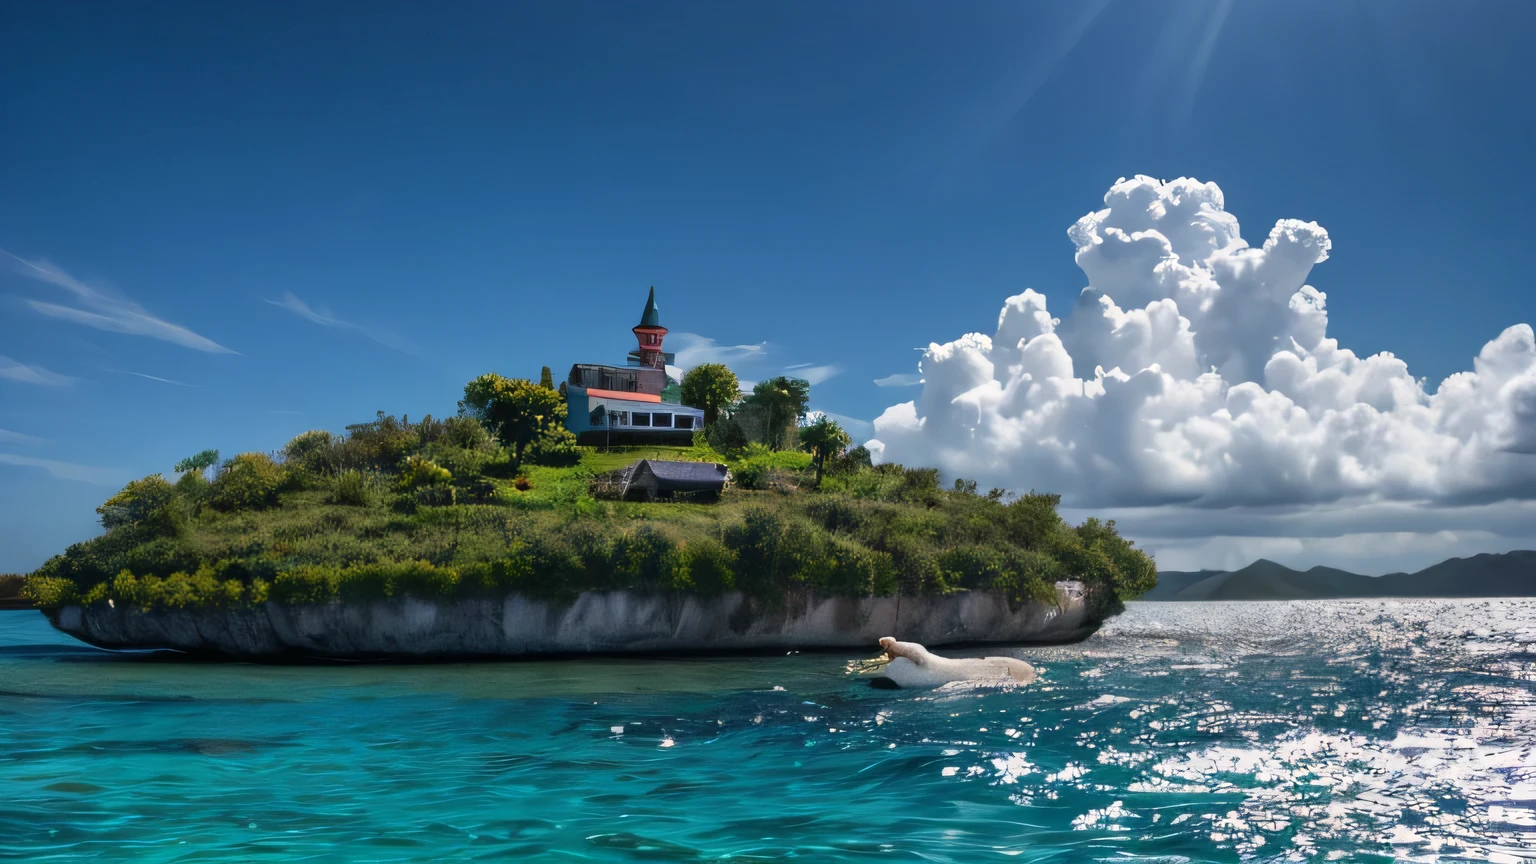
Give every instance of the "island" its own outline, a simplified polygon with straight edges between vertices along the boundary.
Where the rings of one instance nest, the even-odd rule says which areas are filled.
[[[415,420],[383,413],[344,432],[304,431],[277,451],[221,457],[212,449],[182,459],[173,472],[134,480],[98,508],[104,533],[64,551],[24,578],[20,594],[66,633],[105,648],[159,648],[236,658],[442,658],[584,653],[668,652],[867,647],[884,635],[931,645],[1070,641],[1083,638],[1157,581],[1154,562],[1106,521],[1064,522],[1056,494],[979,491],[974,480],[941,484],[937,469],[877,463],[831,419],[808,412],[809,383],[786,376],[760,381],[744,395],[734,374],[722,364],[703,364],[675,375],[653,289],[634,333],[640,345],[623,366],[577,363],[557,386],[547,366],[537,381],[485,374],[466,384],[455,416]]]

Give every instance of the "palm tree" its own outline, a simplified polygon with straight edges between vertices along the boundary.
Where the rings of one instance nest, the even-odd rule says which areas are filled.
[[[800,430],[801,447],[812,453],[816,470],[816,487],[820,487],[828,457],[834,458],[842,453],[853,441],[848,433],[826,415],[822,415],[813,423]]]

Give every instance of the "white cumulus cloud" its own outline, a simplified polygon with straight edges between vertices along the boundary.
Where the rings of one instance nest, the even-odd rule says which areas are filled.
[[[1326,260],[1332,244],[1323,226],[1291,219],[1278,221],[1258,247],[1245,242],[1217,184],[1181,178],[1167,183],[1140,176],[1117,182],[1104,198],[1105,208],[1082,217],[1068,232],[1088,284],[1067,314],[1057,318],[1032,289],[1004,301],[995,329],[928,346],[920,364],[923,383],[916,399],[889,407],[877,420],[871,448],[881,460],[928,465],[993,486],[1059,491],[1069,506],[1124,508],[1177,504],[1184,509],[1306,507],[1344,503],[1414,502],[1436,508],[1536,498],[1536,336],[1528,324],[1513,324],[1486,344],[1467,371],[1450,376],[1431,394],[1392,353],[1360,357],[1327,335],[1326,295],[1306,283],[1314,266]]]

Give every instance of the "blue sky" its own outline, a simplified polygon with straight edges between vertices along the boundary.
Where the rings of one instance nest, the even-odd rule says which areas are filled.
[[[1087,282],[1065,232],[1122,176],[1193,177],[1217,183],[1255,246],[1278,218],[1325,225],[1335,251],[1308,279],[1328,296],[1329,334],[1361,355],[1390,350],[1433,389],[1509,325],[1536,319],[1529,264],[1536,65],[1525,41],[1536,19],[1533,3],[1111,2],[1077,3],[509,3],[7,4],[0,8],[0,471],[0,572],[29,569],[95,529],[93,508],[120,484],[208,446],[227,453],[278,447],[295,433],[367,420],[375,412],[449,414],[464,382],[483,371],[529,376],[578,361],[622,361],[648,286],[655,285],[670,343],[763,346],[740,361],[745,378],[817,366],[814,407],[867,422],[915,393],[872,382],[916,369],[920,347],[995,327],[1002,299],[1034,287],[1060,316]]]

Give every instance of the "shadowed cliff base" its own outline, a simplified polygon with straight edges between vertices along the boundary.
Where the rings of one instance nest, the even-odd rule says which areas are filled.
[[[125,605],[67,606],[49,613],[56,628],[101,648],[164,648],[199,656],[286,662],[342,660],[410,660],[625,655],[686,655],[864,648],[894,632],[935,645],[1071,642],[1090,636],[1103,620],[1089,609],[1081,582],[1056,584],[1056,601],[1015,603],[1000,592],[957,592],[944,596],[830,597],[800,593],[780,605],[760,603],[737,592],[713,598],[626,591],[584,593],[567,606],[513,595],[500,599],[424,600],[410,597],[350,603],[287,605],[270,602],[242,609],[139,609]]]

